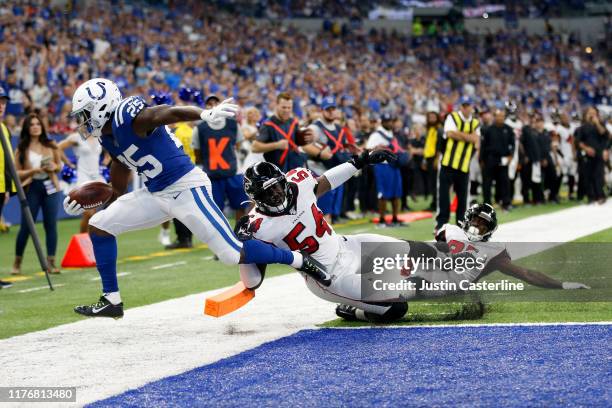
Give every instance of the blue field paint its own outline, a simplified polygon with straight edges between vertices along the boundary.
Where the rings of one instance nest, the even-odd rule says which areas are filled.
[[[355,407],[378,406],[583,406],[611,406],[612,362],[612,326],[577,325],[573,326],[511,326],[416,328],[306,330],[209,365],[175,376],[163,379],[96,403],[91,407],[120,406],[347,406]]]

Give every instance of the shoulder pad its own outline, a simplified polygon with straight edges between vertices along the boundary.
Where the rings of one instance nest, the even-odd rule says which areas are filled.
[[[118,128],[126,125],[130,125],[133,120],[144,108],[148,106],[144,99],[140,96],[132,96],[122,100],[115,111],[113,118],[113,124],[115,128]]]
[[[303,189],[313,191],[318,184],[317,178],[312,171],[306,168],[296,168],[289,171],[286,175],[287,181],[293,183],[297,185],[300,191]]]

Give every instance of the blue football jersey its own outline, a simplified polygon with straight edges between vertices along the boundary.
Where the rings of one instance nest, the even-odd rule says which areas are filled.
[[[167,126],[161,126],[155,129],[145,138],[139,137],[132,128],[132,121],[147,105],[144,99],[138,96],[134,96],[123,99],[111,117],[113,135],[103,135],[100,140],[103,147],[114,157],[127,167],[135,171],[145,179],[144,184],[150,192],[160,191],[171,185],[193,169],[194,165],[184,152],[181,144]]]

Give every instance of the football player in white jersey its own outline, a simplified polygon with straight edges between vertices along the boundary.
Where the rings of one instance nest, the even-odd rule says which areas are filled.
[[[484,261],[478,268],[468,269],[461,273],[451,270],[416,270],[410,278],[417,288],[413,298],[426,298],[457,294],[462,291],[426,290],[417,289],[423,286],[420,281],[424,280],[430,283],[449,282],[454,283],[456,287],[461,287],[459,283],[466,280],[470,283],[476,282],[492,272],[497,271],[538,287],[554,289],[591,289],[586,285],[576,282],[561,282],[549,277],[543,273],[513,264],[504,244],[488,242],[497,227],[497,220],[494,208],[488,204],[474,204],[466,212],[463,225],[459,226],[446,224],[437,232],[435,245],[441,255],[452,258],[468,256],[478,257]],[[381,321],[379,317],[374,313],[357,309],[349,305],[344,304],[338,306],[336,311],[339,316],[347,320]]]
[[[407,303],[375,303],[362,301],[361,287],[362,283],[361,268],[361,244],[365,242],[384,243],[398,243],[404,246],[407,253],[419,250],[419,244],[377,234],[338,235],[326,221],[317,204],[318,197],[345,182],[366,165],[395,160],[396,156],[388,150],[376,150],[365,152],[349,161],[328,170],[318,178],[309,169],[297,168],[285,174],[276,166],[267,162],[260,162],[245,170],[245,190],[256,205],[237,225],[237,234],[240,239],[256,238],[273,244],[284,249],[305,251],[324,266],[328,274],[317,276],[303,274],[308,288],[317,296],[334,303],[343,303],[385,318],[403,316],[407,310]],[[241,278],[247,287],[256,288],[261,284],[265,270],[262,265],[240,265]]]

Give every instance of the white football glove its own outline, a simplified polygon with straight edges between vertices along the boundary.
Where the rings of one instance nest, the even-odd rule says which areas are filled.
[[[66,213],[72,216],[76,216],[80,215],[85,211],[82,207],[77,201],[73,200],[71,200],[69,196],[66,196],[63,202],[63,206]]]
[[[217,122],[223,119],[230,118],[235,116],[239,108],[239,106],[233,103],[233,98],[229,98],[219,103],[217,106],[216,106],[211,109],[203,110],[201,114],[201,119],[209,123]]]
[[[577,282],[562,282],[562,288],[565,289],[571,290],[574,289],[591,289],[590,287],[584,284]]]

